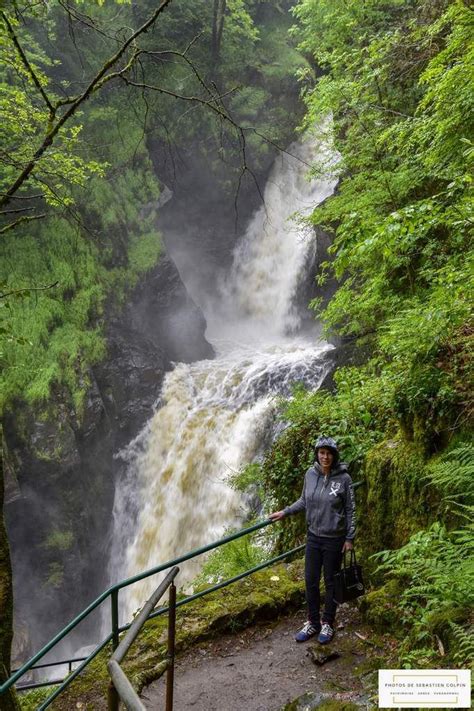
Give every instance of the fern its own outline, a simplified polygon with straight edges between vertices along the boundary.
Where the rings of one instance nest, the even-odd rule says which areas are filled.
[[[434,523],[428,531],[421,531],[414,535],[403,548],[393,551],[385,551],[377,556],[382,562],[378,569],[404,582],[404,588],[399,601],[402,622],[408,630],[400,649],[401,661],[406,664],[421,663],[421,658],[427,662],[434,659],[437,653],[435,632],[442,634],[447,632],[454,623],[451,617],[455,615],[465,620],[469,611],[474,605],[474,540],[472,526],[450,532],[440,523]],[[455,644],[453,648],[453,662],[456,654],[464,655],[464,651]],[[460,638],[460,633],[453,637],[457,643]],[[456,630],[465,630],[458,624]]]
[[[426,478],[444,494],[444,500],[455,506],[461,520],[466,518],[466,525],[451,532],[440,522],[434,523],[428,530],[420,531],[411,537],[407,544],[398,550],[381,552],[375,556],[381,562],[378,569],[390,577],[404,581],[404,588],[399,601],[402,622],[409,630],[400,647],[401,662],[406,665],[426,665],[434,661],[437,654],[436,637],[440,634],[449,639],[451,662],[461,665],[474,658],[474,639],[472,627],[469,623],[469,613],[474,607],[474,475],[474,444],[463,443],[448,451],[428,468]]]
[[[443,454],[443,456],[429,467],[425,478],[443,492],[447,501],[457,501],[460,499],[467,505],[474,505],[474,443],[465,443]]]
[[[474,626],[470,625],[467,629],[455,623],[451,622],[449,626],[453,636],[456,641],[456,650],[452,656],[454,662],[460,666],[470,666],[474,668],[473,659],[474,661]]]

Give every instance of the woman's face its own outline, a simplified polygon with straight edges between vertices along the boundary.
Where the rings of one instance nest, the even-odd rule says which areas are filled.
[[[323,470],[330,470],[332,466],[334,459],[334,455],[331,450],[325,447],[318,449],[317,455],[318,461]]]

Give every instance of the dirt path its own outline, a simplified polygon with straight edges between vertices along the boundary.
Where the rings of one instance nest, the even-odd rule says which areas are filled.
[[[375,672],[369,671],[383,665],[379,658],[382,650],[370,643],[370,631],[360,623],[357,610],[343,605],[338,612],[337,634],[330,645],[324,647],[313,641],[300,645],[294,641],[294,633],[305,619],[304,609],[272,624],[265,624],[249,628],[240,633],[222,636],[217,639],[198,645],[177,660],[175,671],[174,711],[235,711],[240,708],[249,711],[275,711],[309,691],[312,705],[325,698],[351,701],[362,708],[377,708],[369,699],[368,686],[373,685]],[[164,708],[164,680],[152,684],[143,691],[142,698],[148,710]],[[319,655],[337,651],[340,656],[319,666],[312,659],[312,650]],[[361,639],[356,632],[369,640]]]

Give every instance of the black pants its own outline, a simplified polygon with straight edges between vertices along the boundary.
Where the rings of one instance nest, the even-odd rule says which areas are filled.
[[[306,546],[305,561],[305,572],[306,594],[308,609],[308,619],[317,626],[320,621],[320,586],[321,572],[324,572],[325,592],[325,601],[322,622],[326,622],[333,626],[336,612],[337,604],[334,600],[334,575],[340,568],[342,560],[342,550],[345,538],[334,538],[318,537],[308,531]]]

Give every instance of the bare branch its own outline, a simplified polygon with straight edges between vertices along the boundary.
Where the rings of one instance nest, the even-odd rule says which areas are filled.
[[[130,69],[135,61],[139,57],[140,51],[138,50],[132,54],[129,60],[123,68],[117,72],[113,72],[109,74],[102,78],[102,79],[97,85],[95,90],[99,89],[109,81],[120,77]]]
[[[212,98],[207,100],[202,98],[202,97],[191,95],[190,96],[177,93],[162,87],[141,82],[136,82],[126,77],[120,73],[116,75],[126,83],[126,84],[140,88],[147,89],[170,96],[177,99],[203,105],[209,108],[225,120],[232,124],[237,130],[241,130],[239,126],[226,111],[219,107],[218,102],[222,97],[212,95]],[[236,89],[234,89],[225,93],[227,94]]]
[[[191,69],[198,81],[210,97],[215,97],[214,96],[209,87],[205,82],[198,71],[193,63],[189,59],[186,55],[186,53],[196,38],[195,37],[185,50],[184,52],[180,52],[176,50],[152,51],[144,50],[140,50],[140,54],[145,54],[145,55],[154,57],[168,55],[177,56],[183,59],[188,65]]]
[[[55,114],[55,110],[39,80],[33,68],[29,62],[23,50],[12,26],[6,14],[2,11],[1,15],[7,27],[8,32],[16,48],[21,59],[47,106],[50,112],[50,118],[53,119]]]
[[[47,286],[39,287],[27,287],[22,289],[14,290],[5,293],[1,292],[0,294],[0,298],[6,298],[10,296],[32,291],[41,291],[48,290],[54,288],[59,285],[59,281],[56,282]]]
[[[21,195],[12,196],[11,199],[22,200],[28,200],[40,198],[43,198],[43,194],[36,194],[34,195],[29,196],[23,195],[19,196]],[[7,193],[0,192],[0,195],[7,195]]]
[[[44,137],[40,146],[36,151],[33,157],[25,167],[6,193],[0,200],[0,207],[8,202],[10,198],[29,177],[38,161],[49,147],[62,127],[74,114],[77,110],[79,106],[83,104],[98,87],[99,84],[108,71],[119,61],[131,44],[135,41],[137,37],[144,33],[151,27],[158,17],[173,0],[162,0],[161,4],[139,29],[134,32],[121,46],[113,56],[108,60],[105,63],[90,82],[82,94],[77,97],[65,112],[48,131]]]
[[[251,176],[256,186],[258,193],[263,205],[265,206],[264,198],[258,181],[254,173],[249,167],[247,163],[246,150],[246,140],[244,130],[232,117],[222,102],[223,98],[237,89],[237,87],[228,91],[221,95],[216,95],[211,92],[209,88],[202,79],[192,63],[190,64],[199,80],[205,88],[210,98],[206,99],[198,96],[180,94],[156,85],[148,84],[144,82],[136,82],[130,79],[120,72],[116,75],[128,85],[161,93],[183,101],[205,106],[210,109],[219,116],[221,120],[225,121],[231,124],[238,134],[240,149],[242,160],[241,166],[234,203],[236,217],[235,224],[237,229],[238,213],[238,199],[240,192],[243,176],[248,172]],[[189,61],[184,57],[182,53],[175,51],[169,51],[164,53],[178,55]],[[161,54],[163,53],[141,52],[147,54]]]
[[[202,31],[196,35],[188,44],[185,49],[183,54],[186,55],[189,50],[195,43],[203,34],[203,31]]]
[[[313,166],[309,163],[305,161],[298,156],[283,148],[278,144],[270,139],[266,136],[258,131],[255,127],[242,127],[242,131],[251,131],[260,138],[264,141],[278,150],[279,152],[289,156],[304,165],[311,169]]]
[[[68,15],[69,20],[72,18],[89,29],[93,30],[105,38],[117,41],[117,39],[100,28],[89,15],[82,13],[76,8],[63,0],[59,0],[59,3]],[[75,45],[74,39],[73,41]]]
[[[21,223],[27,222],[44,218],[48,215],[44,214],[40,214],[33,216],[24,216],[0,229],[0,234],[3,234],[17,226]]]
[[[14,209],[2,211],[0,213],[0,217],[3,215],[17,213],[31,211],[35,209],[34,207],[26,207],[22,208]]]
[[[235,223],[235,231],[237,231],[238,223],[238,200],[244,175],[248,172],[251,176],[254,182],[266,214],[268,217],[264,198],[259,183],[253,171],[248,167],[246,159],[246,141],[244,132],[242,128],[238,126],[239,136],[239,141],[242,158],[241,170],[239,175],[236,193],[234,199]]]

